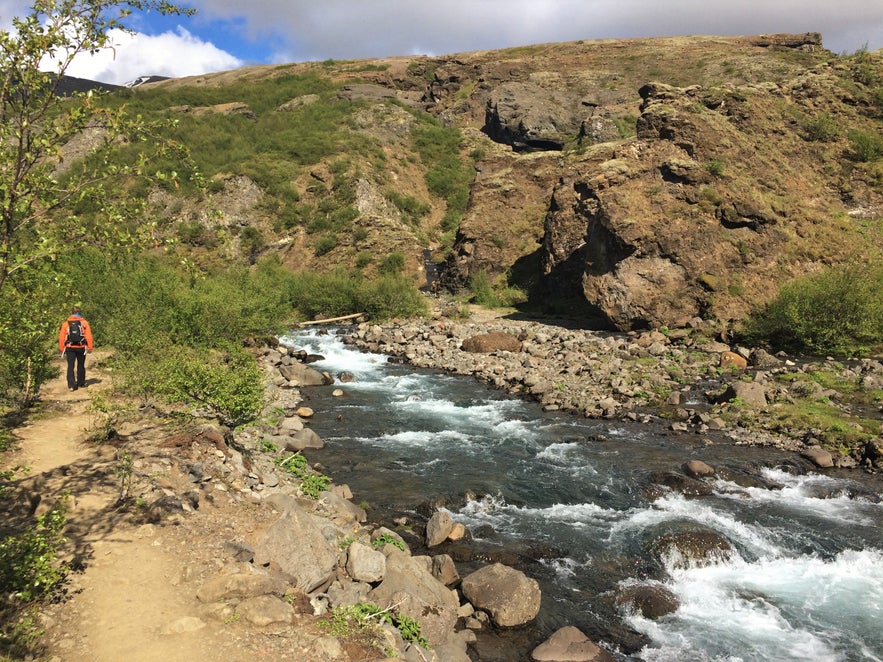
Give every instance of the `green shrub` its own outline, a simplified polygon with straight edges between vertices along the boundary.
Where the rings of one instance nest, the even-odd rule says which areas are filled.
[[[883,137],[876,133],[853,130],[848,131],[848,137],[852,147],[853,158],[861,162],[870,162],[878,160],[883,154]]]
[[[744,331],[747,338],[756,343],[765,342],[774,347],[818,354],[846,355],[867,353],[876,345],[883,343],[883,265],[877,264],[872,266],[855,265],[830,268],[816,274],[795,280],[781,288],[777,298],[747,320]]]
[[[233,349],[223,352],[217,350],[199,351],[189,347],[176,346],[141,367],[147,372],[151,390],[162,395],[175,402],[184,402],[207,408],[228,425],[237,426],[250,422],[257,417],[265,404],[263,374],[254,357],[240,350]]]
[[[334,233],[327,233],[317,238],[314,250],[316,256],[320,256],[325,254],[336,248],[339,242],[338,236]]]
[[[52,595],[64,577],[67,568],[58,562],[58,550],[64,540],[62,532],[66,522],[67,505],[65,499],[50,510],[37,517],[37,523],[19,534],[8,536],[0,540],[0,592],[5,596],[9,595],[16,600],[25,603],[47,598]]]
[[[396,275],[403,272],[405,265],[405,255],[400,251],[393,251],[382,259],[378,266],[378,271],[382,274]]]
[[[326,491],[331,482],[331,478],[310,468],[305,457],[298,453],[288,455],[275,461],[275,464],[287,472],[301,481],[301,492],[306,495],[314,499],[318,499],[323,491]]]
[[[839,132],[837,124],[833,118],[827,113],[819,113],[814,119],[804,121],[804,129],[808,140],[822,142],[829,142],[835,140]]]

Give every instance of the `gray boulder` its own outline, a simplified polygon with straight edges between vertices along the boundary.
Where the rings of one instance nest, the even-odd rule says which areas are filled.
[[[592,642],[577,627],[567,626],[558,630],[545,642],[533,650],[530,658],[536,662],[614,662],[615,658]]]
[[[263,627],[275,623],[291,623],[294,612],[293,607],[287,602],[277,597],[270,595],[261,595],[243,600],[236,608],[236,613],[252,624]]]
[[[407,554],[396,549],[390,549],[387,555],[386,573],[382,582],[368,594],[368,600],[386,609],[396,604],[396,611],[420,622],[422,633],[433,647],[443,645],[451,635],[457,619],[458,601],[455,593],[434,578],[424,565]]]
[[[448,512],[444,511],[437,511],[432,516],[426,526],[426,545],[431,548],[444,542],[453,529],[453,522]]]
[[[347,556],[346,569],[350,577],[357,581],[374,583],[382,580],[386,571],[386,558],[383,553],[375,550],[368,546],[358,542],[354,542],[349,547]]]
[[[291,577],[293,584],[307,594],[331,580],[339,555],[338,549],[323,535],[323,529],[328,523],[312,516],[299,506],[294,498],[277,495],[273,498],[284,504],[285,509],[282,515],[260,535],[255,546],[255,565],[276,564],[282,572]]]
[[[319,449],[324,448],[325,444],[316,432],[309,428],[303,428],[287,437],[284,446],[285,450],[295,452],[307,449]]]
[[[541,599],[541,593],[537,582],[520,571],[501,564],[496,563],[477,570],[463,579],[461,586],[464,596],[478,609],[488,612],[497,626],[506,627],[522,625],[534,619],[539,611]]]
[[[279,370],[280,374],[289,382],[294,382],[301,386],[317,386],[326,384],[326,378],[322,373],[311,367],[296,362],[288,365],[280,365]]]

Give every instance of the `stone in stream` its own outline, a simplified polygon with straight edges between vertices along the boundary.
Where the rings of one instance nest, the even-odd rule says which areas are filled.
[[[535,662],[614,662],[614,657],[592,642],[584,633],[574,626],[567,626],[558,630],[546,641],[534,649],[531,654],[531,659]]]
[[[464,578],[461,584],[462,593],[476,608],[488,612],[495,624],[501,627],[511,627],[525,624],[534,619],[540,610],[541,592],[537,582],[520,571],[498,563],[477,570]]]

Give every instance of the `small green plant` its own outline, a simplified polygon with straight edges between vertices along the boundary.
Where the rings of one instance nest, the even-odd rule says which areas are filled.
[[[263,452],[269,454],[274,454],[278,452],[278,446],[274,443],[266,439],[261,439],[258,443],[259,449]]]
[[[120,488],[119,501],[124,501],[129,497],[131,489],[134,471],[134,464],[131,456],[127,453],[118,451],[116,465],[114,473],[120,481]]]
[[[429,642],[421,633],[421,627],[418,621],[408,616],[396,613],[392,608],[383,609],[373,603],[360,603],[352,606],[335,608],[328,618],[321,619],[319,623],[330,635],[338,637],[350,637],[364,641],[370,646],[383,648],[378,629],[381,624],[387,624],[397,629],[405,642],[413,643],[425,649],[429,649]]]
[[[388,533],[384,533],[379,536],[372,542],[372,546],[376,549],[382,547],[387,544],[390,544],[398,548],[403,551],[405,550],[405,545],[402,541]]]
[[[59,548],[64,541],[62,531],[66,523],[67,501],[66,496],[51,509],[36,518],[36,523],[19,534],[8,536],[0,540],[0,594],[11,595],[14,600],[26,603],[50,597],[55,591],[63,579],[67,571],[67,567],[58,561]]]
[[[403,272],[405,265],[405,255],[400,251],[393,251],[382,259],[378,265],[378,271],[383,274],[396,275]]]
[[[305,457],[298,452],[276,460],[275,464],[293,476],[301,480],[301,490],[304,494],[318,500],[321,493],[327,489],[331,482],[330,477],[312,470],[309,466]]]
[[[827,113],[818,113],[815,118],[804,122],[804,128],[808,140],[822,142],[829,142],[835,140],[838,134],[838,126],[834,119]]]
[[[708,173],[715,177],[720,177],[723,173],[725,169],[725,164],[721,159],[713,158],[705,163],[705,168]]]
[[[344,551],[349,549],[349,548],[357,539],[353,536],[347,536],[338,542],[338,548]]]
[[[872,162],[880,159],[883,154],[883,137],[876,133],[857,130],[849,130],[848,137],[852,147],[852,154],[854,159],[860,162]]]

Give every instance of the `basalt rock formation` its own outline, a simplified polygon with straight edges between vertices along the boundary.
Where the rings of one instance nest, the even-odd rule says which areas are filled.
[[[737,320],[775,295],[778,285],[831,264],[862,257],[868,249],[866,227],[877,226],[883,209],[883,176],[879,154],[860,153],[856,140],[879,141],[883,127],[883,52],[838,56],[824,49],[819,33],[746,37],[694,37],[573,42],[450,55],[248,69],[160,83],[165,90],[177,85],[224,86],[249,78],[307,74],[324,77],[339,88],[333,99],[310,93],[281,103],[277,110],[296,110],[310,103],[356,103],[350,130],[381,146],[384,160],[378,168],[359,162],[353,173],[342,172],[338,154],[322,159],[292,182],[301,207],[319,208],[345,186],[353,191],[351,227],[338,229],[319,251],[308,221],[280,235],[269,203],[257,200],[229,225],[264,223],[264,233],[277,232],[264,250],[280,252],[284,262],[297,268],[325,269],[399,251],[405,254],[407,271],[424,278],[424,254],[433,251],[440,265],[436,287],[459,293],[482,273],[492,284],[516,286],[552,312],[570,301],[595,326],[624,330],[682,326],[694,318]],[[424,179],[429,165],[414,153],[415,127],[423,113],[462,132],[461,155],[476,171],[451,249],[441,240],[447,203],[432,194]],[[389,190],[425,205],[429,211],[407,218]],[[224,193],[234,180],[223,181]]]

